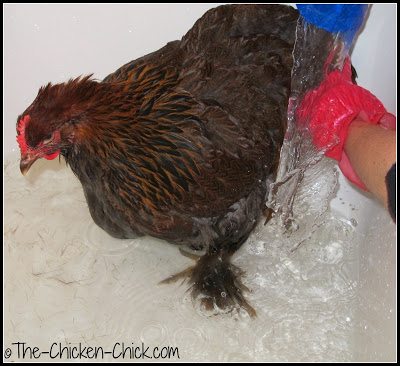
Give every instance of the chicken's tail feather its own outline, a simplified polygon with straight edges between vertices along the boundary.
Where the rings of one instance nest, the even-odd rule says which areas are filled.
[[[190,279],[192,295],[193,299],[199,299],[206,310],[212,310],[216,307],[225,310],[233,310],[238,307],[243,308],[252,317],[256,317],[256,312],[244,297],[243,292],[250,290],[241,282],[240,277],[244,274],[242,270],[236,266],[230,263],[230,256],[217,253],[208,253],[200,258],[194,268],[192,269]]]
[[[198,259],[195,266],[190,267],[176,274],[171,276],[160,282],[162,284],[172,283],[180,279],[188,279],[193,300],[198,300],[206,311],[218,309],[226,311],[232,311],[236,309],[242,308],[252,317],[256,317],[256,312],[252,306],[246,300],[243,293],[250,290],[241,282],[240,278],[244,273],[240,268],[230,263],[231,254],[209,252]]]

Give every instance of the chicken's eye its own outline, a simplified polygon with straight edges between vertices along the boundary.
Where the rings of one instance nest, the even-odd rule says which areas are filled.
[[[43,141],[42,139],[42,144],[45,145],[49,143],[53,140],[53,135],[48,135]]]

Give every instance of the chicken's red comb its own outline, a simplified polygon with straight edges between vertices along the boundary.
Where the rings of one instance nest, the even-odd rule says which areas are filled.
[[[17,136],[17,141],[19,145],[22,154],[26,154],[28,148],[27,145],[25,135],[25,131],[26,127],[30,120],[30,116],[29,115],[25,115],[19,122],[17,128],[18,135]]]

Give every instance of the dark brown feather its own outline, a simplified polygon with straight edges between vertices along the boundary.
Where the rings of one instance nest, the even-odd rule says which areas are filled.
[[[99,226],[115,237],[130,238],[145,234],[165,239],[173,243],[182,244],[201,253],[208,252],[192,270],[184,272],[191,276],[194,296],[201,293],[209,297],[204,305],[217,304],[220,308],[240,303],[253,314],[241,293],[240,281],[235,279],[238,272],[229,263],[230,256],[245,241],[261,215],[267,192],[267,181],[273,178],[285,129],[297,11],[289,7],[277,5],[227,5],[208,11],[180,41],[171,42],[161,49],[125,65],[99,83],[87,77],[41,89],[37,98],[24,114],[30,114],[32,122],[28,129],[28,144],[34,146],[52,131],[59,130],[62,137],[61,152],[82,183],[92,217]]]

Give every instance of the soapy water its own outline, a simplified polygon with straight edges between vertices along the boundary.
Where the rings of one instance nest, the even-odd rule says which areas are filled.
[[[178,347],[180,360],[191,361],[347,361],[352,359],[355,301],[358,278],[356,232],[353,221],[328,210],[329,200],[315,199],[320,191],[332,195],[336,177],[334,163],[324,158],[306,172],[293,204],[298,229],[288,233],[275,216],[264,226],[262,221],[232,261],[246,272],[243,281],[252,291],[245,295],[257,312],[257,317],[251,320],[245,312],[211,315],[192,302],[186,283],[159,285],[160,281],[192,264],[191,260],[181,255],[176,247],[161,240],[145,237],[132,240],[114,239],[94,224],[90,216],[80,183],[62,161],[37,161],[25,178],[19,173],[19,156],[9,156],[5,163],[5,220],[4,224],[5,286],[5,346],[20,340],[41,348],[49,347],[55,341],[65,345],[101,346],[109,349],[117,342],[153,347],[171,346]]]

